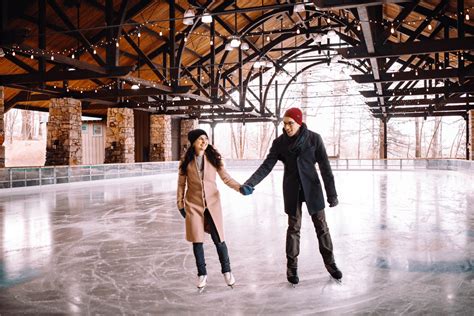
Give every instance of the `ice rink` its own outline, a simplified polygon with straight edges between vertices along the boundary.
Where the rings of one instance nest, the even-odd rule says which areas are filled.
[[[276,170],[257,187],[253,195],[245,197],[219,182],[224,214],[224,224],[232,269],[237,281],[234,289],[227,287],[221,274],[216,251],[209,235],[205,244],[209,284],[201,294],[196,290],[196,270],[191,244],[184,240],[184,222],[176,208],[176,174],[17,189],[0,190],[0,315],[37,314],[100,315],[191,314],[219,314],[242,315],[269,314],[403,314],[474,315],[474,175],[459,171],[433,170],[409,171],[334,171],[340,203],[337,207],[325,210],[334,245],[336,261],[343,274],[342,284],[338,284],[328,276],[317,248],[317,239],[309,216],[304,208],[299,271],[300,284],[293,289],[286,280],[285,238],[287,218],[283,210],[282,187],[282,170]],[[238,181],[244,181],[255,170],[229,169],[230,174]]]

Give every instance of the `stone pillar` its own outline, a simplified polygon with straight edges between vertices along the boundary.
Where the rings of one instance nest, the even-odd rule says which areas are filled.
[[[171,117],[167,115],[150,115],[150,151],[149,156],[151,162],[156,161],[172,161],[171,140]]]
[[[107,114],[106,142],[105,147],[105,159],[104,163],[135,163],[135,152],[134,117],[133,109],[123,108],[109,108]]]
[[[188,132],[199,127],[198,120],[199,119],[182,119],[180,123],[180,156],[183,156],[187,149],[188,149],[189,143],[187,136]]]
[[[470,152],[470,160],[474,160],[474,110],[471,110],[469,113],[468,124],[470,124],[469,128],[468,126],[470,133],[470,139],[469,137],[470,145],[469,144]]]
[[[0,168],[4,168],[5,166],[5,146],[3,145],[5,137],[4,120],[4,87],[0,85]]]
[[[82,113],[81,102],[78,100],[70,98],[56,99],[52,98],[49,109],[49,119],[47,125],[47,138],[46,159],[45,166],[58,165],[80,165],[82,162],[82,137],[81,126],[82,122],[81,117]]]

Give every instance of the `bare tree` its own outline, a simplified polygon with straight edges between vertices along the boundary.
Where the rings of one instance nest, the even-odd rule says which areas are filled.
[[[235,153],[237,159],[242,159],[244,155],[245,151],[245,145],[246,131],[242,124],[237,124],[236,129],[238,131],[234,131],[234,125],[235,124],[231,123],[231,134],[232,142],[234,147]]]
[[[22,139],[27,140],[31,140],[33,137],[33,116],[32,111],[27,110],[23,110],[22,113],[22,126],[21,131]]]
[[[415,120],[415,158],[421,158],[421,141],[423,125],[424,124],[422,121],[422,125],[420,129],[419,117],[416,117]]]
[[[464,133],[464,128],[462,128],[460,137],[459,138],[457,146],[455,153],[455,158],[459,157],[458,156],[459,149],[461,145],[463,139]]]
[[[362,127],[361,129],[362,116],[363,115],[359,114],[360,115],[359,117],[359,121],[358,138],[358,145],[357,154],[357,158],[360,159],[360,155],[361,139],[361,131]]]
[[[19,111],[16,109],[12,109],[5,114],[5,138],[10,144],[13,142],[14,130],[15,125],[17,120]]]
[[[439,138],[438,134],[440,123],[439,117],[436,117],[434,131],[432,136],[428,147],[426,152],[426,156],[432,158],[436,158],[438,151],[438,138]],[[430,150],[433,145],[433,149],[430,153]]]
[[[261,141],[258,147],[259,147],[259,157],[260,159],[264,158],[268,148],[270,144],[270,142],[274,133],[274,129],[272,125],[272,123],[262,123],[260,131],[261,139]]]

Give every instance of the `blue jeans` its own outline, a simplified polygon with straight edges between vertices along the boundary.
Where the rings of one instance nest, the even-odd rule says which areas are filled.
[[[210,231],[211,237],[216,247],[219,258],[221,265],[221,272],[223,273],[231,271],[228,250],[225,242],[221,242],[216,227],[208,210],[206,209],[204,214],[205,220],[209,223],[210,227]],[[207,275],[203,243],[193,243],[193,251],[195,258],[198,272],[198,276]]]

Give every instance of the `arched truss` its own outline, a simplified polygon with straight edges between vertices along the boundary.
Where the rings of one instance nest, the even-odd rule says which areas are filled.
[[[258,49],[246,59],[243,64],[238,66],[242,67],[247,64],[252,63],[254,58],[264,56],[274,47],[287,40],[298,35],[290,33],[291,34],[284,34],[273,40],[259,51]],[[280,8],[267,13],[263,15],[251,23],[241,30],[241,38],[245,38],[245,35],[254,30],[260,27],[268,20],[283,13],[288,13],[288,9]],[[331,28],[346,27],[350,25],[350,22],[328,14],[328,13],[316,10],[307,10],[313,13],[312,15],[308,15],[307,20],[310,20],[319,17],[331,17],[331,21],[336,22],[336,25],[332,25],[329,28],[326,24],[320,28],[318,32],[325,33]],[[284,61],[280,61],[275,62],[275,66],[278,67],[279,71],[283,71],[284,66],[296,58],[308,53],[318,50],[332,50],[332,48],[323,46],[318,48],[313,48],[300,53],[290,52],[291,56]],[[249,90],[247,89],[250,82],[259,75],[254,73],[254,68],[251,68],[243,82],[243,86],[240,90],[240,100],[247,100],[246,96]],[[267,113],[265,113],[266,101],[266,95],[274,77],[274,75],[267,85],[265,96],[260,102],[260,108],[256,109],[254,105],[248,111],[255,110],[263,116],[266,114],[273,116],[273,113],[267,109]],[[231,73],[237,67],[229,69],[226,73],[218,72],[215,79],[212,81],[218,83],[223,77]],[[228,55],[225,51],[218,66],[220,69],[225,63]],[[239,106],[243,113],[247,112],[243,107],[242,103],[239,104],[231,99],[231,101],[234,105]],[[226,96],[230,97],[230,93],[225,91]],[[358,43],[355,39],[352,43]],[[312,39],[306,42],[311,43]],[[209,84],[203,87],[207,88]],[[181,48],[185,48],[183,44]],[[229,32],[232,31],[229,27]],[[225,43],[220,48],[222,49]],[[185,43],[183,39],[182,44]],[[307,21],[303,21],[305,24]]]
[[[106,108],[119,106],[134,107],[151,106],[144,111],[174,115],[197,116],[204,120],[206,116],[212,121],[218,115],[232,115],[237,119],[272,120],[275,113],[266,106],[268,90],[274,79],[274,75],[264,88],[265,92],[256,94],[246,87],[262,73],[253,69],[241,70],[263,56],[273,56],[276,71],[283,71],[286,64],[310,51],[311,37],[318,33],[326,33],[329,28],[343,30],[337,33],[349,46],[335,49],[348,60],[355,59],[365,73],[351,76],[357,82],[374,83],[374,91],[360,91],[365,97],[377,98],[377,102],[367,102],[372,114],[380,118],[438,115],[465,115],[472,107],[474,87],[473,41],[465,37],[474,34],[473,21],[468,21],[461,5],[464,1],[442,0],[434,5],[424,1],[373,1],[370,5],[351,3],[350,8],[344,0],[333,0],[333,8],[306,6],[304,15],[293,12],[295,1],[261,6],[260,1],[249,1],[243,6],[237,6],[235,1],[189,1],[184,5],[175,1],[159,2],[151,0],[63,1],[9,2],[18,12],[11,15],[14,19],[0,24],[10,26],[11,30],[0,29],[0,47],[6,58],[0,59],[0,69],[18,68],[24,73],[9,75],[0,72],[0,85],[15,89],[6,91],[5,111],[13,107],[46,110],[49,99],[53,97],[72,97],[82,100],[84,111],[91,115],[103,115]],[[248,53],[240,53],[237,64],[227,67],[230,57],[235,60],[235,55],[224,50],[227,34],[236,34],[251,47]],[[261,46],[249,36],[264,36],[263,27],[278,21],[278,17],[299,25],[282,28],[274,34],[272,41]],[[209,27],[196,18],[191,26],[185,26],[180,22],[188,4],[194,7],[198,16],[206,10],[215,16],[214,23]],[[214,37],[211,53],[188,44],[189,36],[203,29]],[[24,40],[21,28],[26,22],[38,34],[61,33],[62,39],[49,43],[47,37],[26,41],[29,48],[22,46]],[[93,27],[98,25],[93,21],[105,18],[107,27],[86,33],[76,28],[76,12],[79,19],[79,5]],[[169,17],[159,29],[146,23],[140,23],[139,18],[144,11],[152,17],[155,12]],[[298,46],[308,46],[308,51],[285,51],[276,56],[275,51],[278,45],[293,38],[300,40]],[[445,82],[443,87],[414,88],[419,81]],[[422,103],[413,101],[409,95],[443,95]],[[67,52],[57,55],[45,48],[57,45]],[[224,16],[239,16],[242,23],[232,25]],[[402,67],[389,77],[386,73],[395,62]],[[120,35],[129,48],[123,50],[115,37]],[[231,93],[239,91],[240,102],[231,99]],[[141,85],[140,91],[131,91],[133,82]],[[408,28],[405,20],[419,19]],[[75,58],[67,49],[77,47]],[[306,39],[296,33],[298,27],[304,32]],[[183,78],[192,82],[192,87],[182,82]],[[396,40],[389,30],[394,30],[399,36]],[[321,45],[322,50],[334,50],[329,46]],[[140,31],[143,35],[141,45],[137,35]],[[142,69],[142,77],[136,75],[137,69]],[[391,82],[399,82],[394,89],[390,87]],[[249,102],[249,93],[257,102]],[[144,68],[149,68],[148,74],[144,76]],[[62,71],[74,67],[74,72]],[[445,59],[438,58],[443,53]]]

